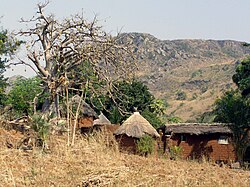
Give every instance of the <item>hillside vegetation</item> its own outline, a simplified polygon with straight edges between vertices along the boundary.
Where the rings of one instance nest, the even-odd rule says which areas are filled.
[[[1,164],[0,176],[1,186],[163,186],[207,186],[211,187],[228,186],[235,186],[247,187],[250,183],[250,171],[232,169],[225,167],[220,167],[215,164],[207,162],[199,163],[197,161],[171,160],[166,156],[162,156],[154,154],[146,158],[141,156],[124,154],[119,152],[117,144],[112,137],[101,134],[86,137],[80,136],[77,137],[75,145],[71,147],[67,146],[66,136],[61,136],[51,135],[48,144],[50,149],[44,152],[35,146],[33,150],[25,151],[21,149],[16,149],[15,145],[17,146],[19,141],[26,136],[14,130],[8,131],[0,127],[0,166]],[[6,147],[11,144],[15,146],[11,148]]]
[[[170,105],[167,111],[167,115],[179,116],[185,121],[194,121],[201,116],[203,112],[211,111],[211,107],[217,97],[230,88],[235,87],[231,80],[235,70],[235,68],[239,61],[246,56],[250,52],[249,48],[244,47],[242,42],[227,40],[222,41],[210,40],[160,40],[149,34],[137,33],[129,33],[127,34],[123,34],[123,42],[128,41],[136,45],[135,52],[139,52],[137,58],[140,61],[138,67],[139,71],[135,73],[137,77],[146,84],[154,95],[167,101]],[[178,93],[185,93],[185,98],[178,98]]]

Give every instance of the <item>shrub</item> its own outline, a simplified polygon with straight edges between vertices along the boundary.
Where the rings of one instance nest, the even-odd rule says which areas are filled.
[[[200,69],[195,71],[191,74],[191,78],[198,77],[196,76],[201,76],[202,74],[202,70]]]
[[[137,152],[141,155],[146,156],[149,154],[151,154],[154,150],[154,140],[151,136],[147,135],[145,136],[144,136],[140,138],[139,137],[139,141],[138,139],[136,143],[137,148]]]
[[[35,111],[33,111],[34,98],[38,96],[42,92],[41,81],[39,78],[35,77],[27,79],[19,78],[16,80],[14,85],[10,92],[9,91],[7,103],[8,104],[12,105],[13,108],[17,116],[20,116],[24,114],[27,115]]]
[[[36,115],[32,116],[32,127],[37,133],[37,137],[39,144],[43,147],[41,148],[45,148],[47,146],[46,143],[49,133],[49,128],[50,126],[48,122],[40,115]]]
[[[176,100],[186,100],[187,96],[185,92],[183,91],[178,91],[176,95]]]
[[[170,149],[170,158],[176,160],[176,159],[180,159],[181,157],[182,152],[182,148],[179,146],[171,146]]]

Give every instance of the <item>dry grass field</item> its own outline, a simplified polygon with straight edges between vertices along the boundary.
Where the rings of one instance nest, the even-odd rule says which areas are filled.
[[[222,168],[215,164],[206,162],[200,163],[193,161],[186,161],[180,160],[174,161],[154,155],[147,158],[135,155],[130,155],[119,152],[117,144],[111,137],[107,137],[99,134],[94,137],[77,137],[74,147],[68,147],[66,137],[62,136],[51,136],[48,142],[49,146],[49,150],[44,152],[39,148],[35,148],[30,151],[24,151],[19,149],[9,148],[5,146],[6,141],[10,141],[15,142],[18,138],[22,138],[22,135],[13,131],[7,131],[0,128],[0,186],[94,186],[173,186],[192,186],[213,187],[225,186],[246,187],[250,186],[250,171],[231,169],[226,167]]]

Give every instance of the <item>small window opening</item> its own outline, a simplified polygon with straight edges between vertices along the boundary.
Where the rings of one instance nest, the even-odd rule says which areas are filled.
[[[168,139],[169,138],[171,137],[171,132],[166,132],[165,135]]]
[[[186,142],[187,140],[187,139],[186,135],[181,135],[181,141],[182,141]]]

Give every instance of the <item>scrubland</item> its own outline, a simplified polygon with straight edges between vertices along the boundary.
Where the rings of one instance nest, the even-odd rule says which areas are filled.
[[[231,169],[227,167],[220,167],[214,163],[179,160],[170,160],[165,156],[154,154],[148,157],[144,157],[119,152],[118,146],[112,136],[105,136],[101,134],[85,137],[78,135],[74,146],[67,147],[67,136],[50,136],[48,141],[49,149],[43,152],[39,147],[34,147],[33,150],[25,151],[21,149],[11,148],[6,148],[6,142],[10,141],[14,142],[23,137],[20,133],[13,131],[7,131],[0,128],[0,186],[193,186],[217,186],[235,186],[239,187],[250,186],[250,171],[239,169]]]

